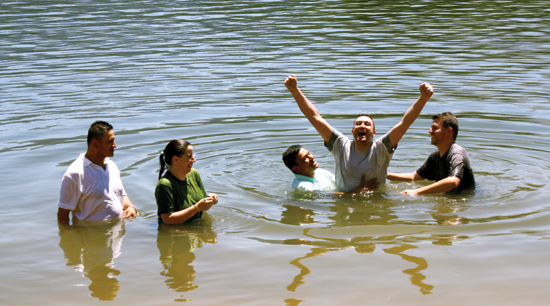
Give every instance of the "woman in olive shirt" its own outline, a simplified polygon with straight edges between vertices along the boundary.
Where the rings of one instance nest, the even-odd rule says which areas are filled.
[[[193,154],[193,148],[190,143],[184,140],[172,140],[166,147],[159,157],[160,165],[159,179],[155,191],[155,196],[158,208],[159,221],[166,224],[181,224],[187,221],[202,217],[202,212],[207,210],[218,202],[218,198],[216,194],[212,194],[206,195],[204,187],[198,171],[192,167],[196,160]],[[164,176],[162,175],[166,166],[168,166],[168,170]]]

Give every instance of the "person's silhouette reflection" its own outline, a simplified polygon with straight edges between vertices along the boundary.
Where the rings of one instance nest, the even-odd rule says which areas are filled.
[[[60,241],[59,245],[64,253],[66,264],[81,272],[81,273],[92,281],[89,287],[92,296],[102,300],[114,300],[119,289],[118,281],[114,276],[121,273],[115,269],[113,259],[118,257],[121,253],[121,248],[122,240],[125,234],[124,224],[124,220],[117,219],[109,222],[81,222],[70,227],[59,226],[59,231]]]
[[[171,225],[163,224],[159,225],[157,239],[157,244],[160,254],[159,259],[164,269],[160,274],[167,277],[165,284],[176,292],[188,292],[199,287],[194,283],[195,277],[195,271],[193,264],[195,257],[194,251],[202,247],[204,243],[216,244],[216,234],[212,231],[211,226],[208,221],[202,220],[189,225],[185,224],[181,225]]]

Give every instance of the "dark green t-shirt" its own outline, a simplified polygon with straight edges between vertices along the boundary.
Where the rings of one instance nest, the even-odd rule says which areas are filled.
[[[186,180],[182,181],[177,178],[169,171],[158,181],[155,191],[155,196],[158,208],[159,222],[162,222],[161,214],[177,212],[192,206],[202,199],[206,197],[206,193],[201,179],[199,173],[196,169],[193,168],[186,176]],[[202,217],[202,211],[189,218],[188,221]]]

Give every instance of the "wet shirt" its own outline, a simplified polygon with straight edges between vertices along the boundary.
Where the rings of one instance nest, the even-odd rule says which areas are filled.
[[[335,174],[336,185],[337,189],[348,192],[358,187],[361,181],[362,174],[364,174],[366,181],[376,178],[376,182],[380,184],[385,183],[389,163],[397,146],[392,148],[389,133],[377,139],[374,139],[370,148],[363,151],[355,149],[354,141],[333,128],[329,142],[324,144],[327,148],[334,156],[336,165]]]
[[[171,213],[183,210],[192,206],[202,199],[206,197],[206,193],[201,179],[199,173],[196,169],[192,168],[190,172],[186,175],[186,179],[182,181],[177,178],[169,171],[158,181],[155,191],[155,196],[158,208],[159,222],[162,222],[161,214]],[[202,211],[192,216],[188,221],[202,217]]]
[[[426,161],[417,171],[418,174],[425,179],[438,181],[451,176],[457,177],[461,180],[459,186],[449,192],[453,193],[461,191],[475,186],[475,180],[469,157],[464,148],[455,143],[448,150],[443,156],[440,156],[439,151],[436,151],[431,154]]]
[[[100,220],[106,220],[118,218],[122,215],[123,209],[123,198],[126,194],[122,184],[119,170],[114,162],[107,157],[105,169],[102,167],[93,163],[82,153],[69,167],[62,179],[62,184],[60,192],[60,199],[58,205],[61,208],[72,211],[74,216],[79,220],[93,221]]]
[[[314,178],[298,174],[295,174],[295,178],[292,185],[295,189],[299,189],[309,191],[330,191],[334,190],[335,184],[335,176],[330,172],[326,170],[319,168],[315,170]]]

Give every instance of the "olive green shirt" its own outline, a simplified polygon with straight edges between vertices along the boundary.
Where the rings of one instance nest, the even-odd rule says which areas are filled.
[[[158,181],[155,191],[155,196],[158,208],[159,223],[162,222],[161,214],[171,213],[183,210],[192,206],[202,199],[206,197],[206,193],[199,173],[196,169],[192,168],[192,170],[186,175],[186,179],[182,181],[177,178],[169,171]],[[188,221],[202,217],[202,211],[189,218]]]

